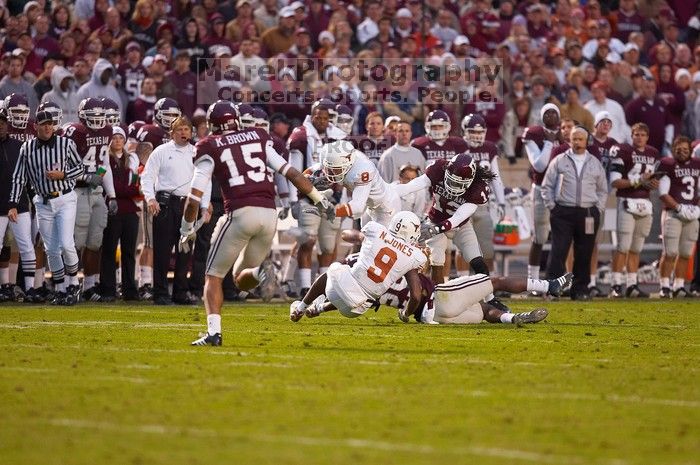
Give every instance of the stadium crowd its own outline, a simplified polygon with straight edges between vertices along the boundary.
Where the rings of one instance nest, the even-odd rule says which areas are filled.
[[[0,299],[72,305],[78,301],[152,300],[157,304],[194,304],[206,297],[205,276],[221,281],[223,299],[237,300],[254,291],[266,300],[274,295],[270,275],[277,275],[289,296],[304,296],[312,286],[313,269],[321,276],[337,261],[342,225],[368,217],[386,227],[397,211],[413,211],[422,222],[420,238],[429,251],[430,278],[437,285],[450,275],[453,247],[476,275],[493,272],[493,225],[505,217],[507,188],[531,189],[534,229],[527,277],[538,281],[543,265],[550,280],[562,275],[573,243],[573,299],[597,297],[650,297],[638,284],[639,258],[655,221],[660,221],[663,241],[659,289],[661,298],[700,296],[700,261],[696,255],[694,281],[684,283],[689,259],[697,252],[700,187],[700,153],[693,150],[700,137],[700,2],[685,0],[556,1],[468,0],[296,0],[137,0],[0,2],[2,57],[0,64],[0,143],[5,157],[0,161],[0,232],[5,239],[0,259]],[[236,200],[250,192],[229,189],[274,179],[276,191],[274,222],[292,217],[298,223],[294,259],[277,271],[268,258],[271,238],[242,247],[227,229],[243,231],[232,213],[246,206],[270,207],[269,200]],[[418,60],[440,68],[500,65],[497,79],[469,79],[469,73],[450,83],[358,75],[346,80],[340,65],[363,61],[407,66]],[[595,280],[600,227],[609,195],[615,199],[618,241],[612,256],[612,289],[604,294]],[[210,137],[245,130],[267,142],[266,157],[256,158],[244,149],[219,150]],[[529,161],[529,172],[516,185],[504,186],[498,162],[513,164]],[[61,220],[41,220],[45,206],[55,204],[51,215],[68,212],[71,240]],[[224,271],[217,254],[244,254],[243,263]],[[473,97],[456,101],[439,98],[451,89]],[[27,161],[42,150],[51,153],[42,165]],[[306,61],[325,65],[323,73],[304,70]],[[555,233],[547,262],[540,265],[552,229]],[[493,307],[508,311],[496,296],[484,294]],[[52,182],[43,187],[32,175],[45,172]],[[82,162],[80,173],[68,161],[74,151]],[[220,180],[221,165],[229,169],[228,187]],[[207,173],[199,160],[209,157],[213,165]],[[236,109],[217,101],[232,98]],[[63,150],[51,142],[70,140]],[[166,275],[174,270],[172,293]],[[277,92],[285,101],[265,100]],[[288,166],[307,176],[302,180]]]

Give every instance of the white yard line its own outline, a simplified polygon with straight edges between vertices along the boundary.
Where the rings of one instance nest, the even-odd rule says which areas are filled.
[[[122,433],[153,434],[172,437],[183,436],[241,440],[264,443],[300,445],[315,447],[337,447],[388,452],[401,452],[441,457],[447,455],[462,456],[493,457],[528,462],[562,464],[583,464],[587,461],[581,456],[547,454],[510,448],[470,446],[462,447],[438,447],[425,444],[415,444],[403,442],[382,441],[360,438],[334,438],[240,433],[218,429],[179,427],[158,424],[142,425],[131,425],[65,418],[39,420],[38,422],[60,427]],[[599,462],[613,465],[625,465],[626,461],[615,459]]]

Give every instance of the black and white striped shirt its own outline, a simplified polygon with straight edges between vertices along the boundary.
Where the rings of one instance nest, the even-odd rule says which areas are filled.
[[[76,144],[68,138],[54,135],[47,141],[42,141],[37,138],[24,142],[20,150],[20,155],[14,170],[10,200],[10,204],[16,204],[19,200],[23,189],[28,179],[36,193],[41,196],[50,197],[68,190],[74,190],[76,179],[82,175],[84,171],[83,163],[77,152]],[[59,170],[64,172],[65,176],[60,180],[50,180],[45,173],[50,170]]]

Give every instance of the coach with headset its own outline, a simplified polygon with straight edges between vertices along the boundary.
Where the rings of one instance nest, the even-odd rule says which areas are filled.
[[[77,205],[77,196],[74,190],[76,181],[84,172],[83,164],[75,143],[69,138],[55,135],[55,129],[53,115],[45,110],[36,113],[37,137],[27,141],[22,145],[13,176],[8,215],[9,220],[16,224],[19,216],[17,208],[25,185],[29,181],[35,193],[34,201],[41,236],[45,246],[56,294],[53,304],[64,305],[76,304],[74,292],[66,292],[65,276],[68,276],[70,286],[78,286],[77,274],[79,261],[74,242],[74,230]]]
[[[548,276],[557,278],[566,272],[565,263],[572,240],[574,249],[573,280],[570,297],[575,300],[589,300],[588,287],[590,280],[590,263],[596,235],[607,199],[608,190],[605,170],[599,160],[587,151],[589,133],[585,128],[578,126],[572,130],[570,137],[570,149],[555,158],[547,169],[542,186],[542,195],[545,204],[551,212],[550,217],[552,236],[552,247],[549,259]]]
[[[169,294],[167,276],[171,253],[180,236],[180,226],[186,197],[190,190],[190,185],[194,172],[193,158],[195,153],[194,147],[190,142],[192,135],[192,125],[186,117],[179,117],[171,125],[171,141],[156,147],[149,157],[141,178],[141,188],[149,211],[153,216],[153,262],[154,304],[159,305],[169,305],[171,301]],[[173,283],[172,302],[180,304],[192,304],[198,302],[188,291],[188,281],[187,276],[190,254],[176,250],[175,274]],[[201,205],[201,213],[205,220],[210,216],[209,208],[210,189],[204,195]]]

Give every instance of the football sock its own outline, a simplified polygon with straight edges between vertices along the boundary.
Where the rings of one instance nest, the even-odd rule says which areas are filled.
[[[670,286],[670,278],[666,277],[661,277],[660,280],[660,287],[663,288],[669,288]]]
[[[209,335],[213,335],[221,332],[221,314],[211,314],[207,316],[207,329]]]
[[[311,287],[311,269],[307,268],[298,268],[299,278],[299,285],[301,289],[307,289]]]
[[[148,284],[152,284],[153,268],[149,266],[140,266],[140,275],[141,283],[140,281],[141,286]]]
[[[596,274],[591,274],[590,277],[589,288],[596,287],[596,278],[597,278]]]
[[[301,300],[297,306],[297,308],[299,311],[303,311],[307,308],[307,304],[302,301]]]
[[[679,289],[684,288],[685,282],[685,280],[680,278],[676,278],[675,280],[674,278],[673,289],[674,291]]]
[[[41,267],[36,269],[34,275],[34,285],[31,287],[39,288],[43,286],[45,277],[45,267]]]
[[[487,302],[488,302],[494,299],[495,297],[493,293],[491,293],[486,296],[485,295],[484,301]]]
[[[630,286],[637,285],[638,281],[638,275],[636,272],[632,273],[633,272],[628,272],[627,275],[626,283],[628,287]]]
[[[501,323],[507,323],[505,324],[512,323],[512,322],[514,315],[513,313],[503,313],[500,317],[500,319]]]
[[[534,291],[537,292],[546,293],[549,288],[549,281],[545,280],[527,278],[527,291],[530,292]]]
[[[9,268],[5,267],[6,268],[0,268],[0,283],[3,284],[7,284],[9,281]]]
[[[622,285],[624,281],[623,278],[623,273],[621,272],[613,272],[612,275],[613,285]]]
[[[84,276],[83,287],[83,289],[86,290],[90,289],[95,286],[95,277],[94,275]]]
[[[327,272],[328,268],[329,267],[319,267],[318,271],[319,275]]]
[[[528,278],[535,279],[539,279],[540,270],[540,266],[538,266],[528,265],[527,270],[527,272]]]
[[[16,282],[17,273],[18,267],[18,263],[9,262],[8,268],[7,268],[9,273],[8,282],[15,284]]]

